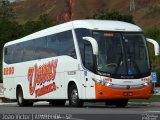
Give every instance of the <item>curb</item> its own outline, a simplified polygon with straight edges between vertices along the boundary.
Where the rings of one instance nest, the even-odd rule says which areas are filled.
[[[152,102],[151,105],[153,106],[160,107],[160,102]]]
[[[141,102],[143,103],[137,102],[128,102],[128,105],[132,105],[143,106],[147,106],[153,103]]]
[[[142,103],[134,102],[129,102],[128,105],[132,105],[143,106],[159,106],[160,108],[160,102],[149,102],[151,103],[147,102]]]

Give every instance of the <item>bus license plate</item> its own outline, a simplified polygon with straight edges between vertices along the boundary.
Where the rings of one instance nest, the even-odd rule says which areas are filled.
[[[133,96],[133,93],[131,92],[124,92],[123,95],[126,96]]]

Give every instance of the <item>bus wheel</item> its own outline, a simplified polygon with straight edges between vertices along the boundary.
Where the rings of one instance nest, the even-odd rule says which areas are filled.
[[[17,90],[17,101],[18,105],[22,107],[22,106],[26,106],[24,105],[26,104],[24,99],[23,96],[23,92],[21,87],[20,86]]]
[[[128,102],[128,99],[119,99],[121,100],[117,100],[116,107],[121,108],[127,107],[126,106]]]
[[[33,102],[26,100],[24,100],[22,88],[20,86],[17,90],[17,102],[20,107],[27,106],[33,106]]]
[[[83,101],[79,99],[78,92],[76,85],[75,84],[71,86],[70,85],[69,92],[69,106],[74,107],[79,107],[83,106]]]
[[[67,100],[53,100],[49,102],[51,103],[50,104],[53,106],[64,106],[66,101]]]

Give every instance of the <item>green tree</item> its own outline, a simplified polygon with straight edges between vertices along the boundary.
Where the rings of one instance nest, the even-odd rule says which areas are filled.
[[[53,26],[54,24],[49,18],[48,14],[44,14],[42,15],[41,15],[37,21],[30,21],[26,22],[23,26],[23,35],[21,36],[25,36],[38,31],[49,27]]]
[[[49,15],[47,14],[42,14],[44,15],[40,15],[39,19],[37,20],[39,21],[37,21],[40,26],[39,27],[40,30],[43,29],[50,27],[54,25],[56,25],[49,19]]]
[[[147,29],[145,33],[147,37],[151,38],[155,40],[160,43],[160,28],[154,27]]]
[[[4,0],[1,2],[0,9],[0,22],[6,21],[10,21],[14,20],[15,16],[15,12],[13,10],[12,6],[8,0]]]
[[[17,38],[18,34],[17,35],[18,29],[18,24],[15,22],[14,21],[15,15],[11,5],[8,0],[4,0],[0,2],[0,61],[2,61],[2,52],[4,43],[6,43],[6,42]],[[2,62],[0,62],[0,72],[1,74],[2,72]],[[0,74],[0,82],[2,82],[2,75]]]
[[[94,15],[93,17],[94,19],[109,20],[115,20],[127,22],[132,23],[134,23],[133,18],[133,16],[132,15],[120,14],[118,11],[114,10],[109,10],[102,12]]]

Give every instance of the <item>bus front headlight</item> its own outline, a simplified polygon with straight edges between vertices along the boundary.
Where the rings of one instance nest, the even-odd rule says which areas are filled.
[[[145,85],[143,86],[148,86],[150,84],[147,82],[143,84]]]
[[[106,86],[112,86],[112,84],[111,83],[107,83]]]
[[[93,78],[92,79],[93,81],[104,86],[112,86],[112,83],[100,80]]]

